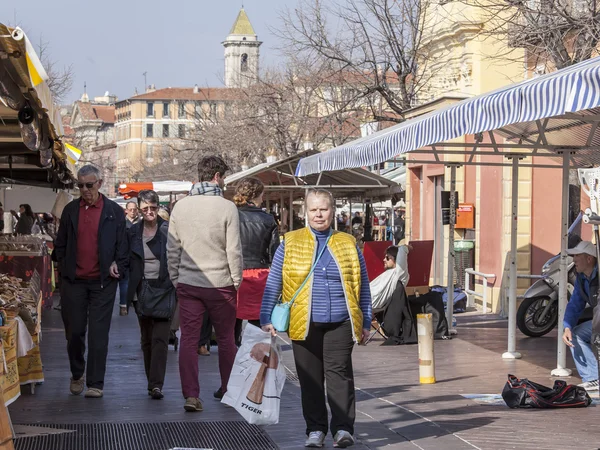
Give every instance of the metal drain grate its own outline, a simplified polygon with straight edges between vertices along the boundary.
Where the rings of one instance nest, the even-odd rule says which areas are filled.
[[[214,422],[131,423],[115,424],[34,424],[39,427],[56,428],[75,431],[50,435],[16,438],[15,443],[15,450],[49,450],[53,449],[70,450],[165,450],[176,448],[206,448],[214,450],[276,450],[277,447],[266,433],[257,426],[239,421],[216,421]]]
[[[299,381],[297,373],[295,372],[296,371],[291,369],[287,366],[285,366],[286,372],[286,380],[292,382],[299,383]]]

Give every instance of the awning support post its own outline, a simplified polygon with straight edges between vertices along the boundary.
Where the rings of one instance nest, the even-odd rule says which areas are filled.
[[[452,326],[453,322],[453,309],[454,287],[454,270],[455,260],[454,239],[456,215],[456,207],[457,207],[455,199],[456,183],[456,164],[450,164],[450,205],[449,241],[447,275],[447,306],[446,310],[448,327],[450,334],[457,334],[456,329]]]
[[[564,329],[563,320],[568,298],[568,292],[567,288],[568,280],[568,260],[567,249],[568,245],[569,211],[569,164],[572,151],[566,150],[562,152],[563,161],[562,168],[562,201],[561,224],[561,244],[560,267],[558,310],[558,327],[557,350],[557,367],[551,371],[551,375],[561,377],[571,375],[572,371],[566,368],[566,346],[562,340]]]
[[[517,299],[517,243],[518,221],[518,186],[519,178],[518,171],[520,158],[516,156],[512,156],[512,188],[511,237],[510,261],[509,280],[509,297],[508,320],[508,349],[502,356],[503,359],[520,359],[522,355],[516,351],[516,315],[517,309],[516,305]]]
[[[293,206],[293,192],[294,191],[290,190],[289,201],[289,231],[293,231],[293,211],[294,213]]]

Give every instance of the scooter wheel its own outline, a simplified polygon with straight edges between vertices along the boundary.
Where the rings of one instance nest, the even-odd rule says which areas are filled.
[[[520,331],[527,336],[532,337],[540,337],[545,335],[551,331],[557,325],[558,319],[558,305],[555,301],[543,320],[541,316],[548,303],[552,301],[549,297],[536,297],[523,300],[517,311],[517,325]]]

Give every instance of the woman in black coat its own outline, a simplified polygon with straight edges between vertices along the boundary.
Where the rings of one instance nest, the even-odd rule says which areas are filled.
[[[138,205],[142,215],[142,220],[132,226],[128,231],[130,253],[129,276],[129,283],[127,295],[127,302],[129,306],[133,303],[139,318],[141,333],[141,343],[144,356],[144,362],[146,374],[148,381],[148,393],[154,399],[163,399],[162,391],[166,369],[171,316],[175,305],[170,310],[167,318],[153,318],[154,311],[142,308],[141,301],[145,301],[142,295],[144,282],[159,290],[175,291],[168,274],[166,247],[168,234],[168,222],[158,216],[159,200],[157,193],[148,189],[138,193]]]

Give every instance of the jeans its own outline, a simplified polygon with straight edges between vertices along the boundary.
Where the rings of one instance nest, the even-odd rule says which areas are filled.
[[[198,348],[204,317],[207,313],[215,329],[218,346],[218,357],[222,391],[226,392],[237,349],[235,345],[234,331],[236,319],[237,294],[233,286],[222,288],[202,288],[179,283],[177,287],[177,293],[180,309],[180,322],[181,334],[179,356],[179,365],[183,396],[198,398],[200,393],[198,359]]]
[[[572,331],[574,348],[570,348],[572,353],[575,364],[579,374],[583,382],[593,381],[598,379],[598,364],[595,353],[591,345],[592,327],[592,320],[583,323],[575,327]]]
[[[125,275],[119,282],[119,302],[120,306],[126,306],[127,304],[128,279],[128,275]]]
[[[67,347],[72,377],[75,381],[82,378],[86,369],[86,383],[89,388],[103,389],[109,340],[109,334],[117,284],[117,280],[109,279],[102,288],[100,281],[83,281],[74,283],[63,277],[61,287],[61,312],[67,340]],[[85,343],[86,333],[88,346],[87,357],[87,368],[85,359],[86,341]]]

